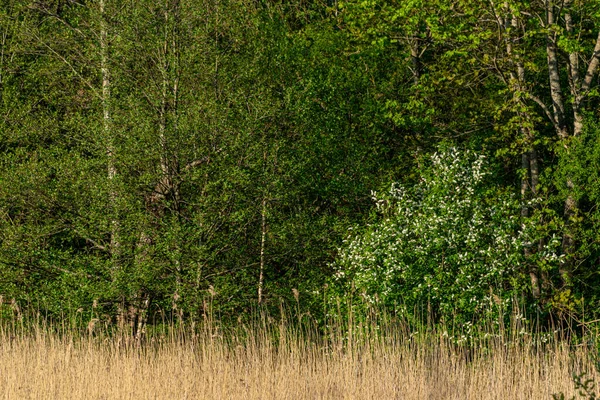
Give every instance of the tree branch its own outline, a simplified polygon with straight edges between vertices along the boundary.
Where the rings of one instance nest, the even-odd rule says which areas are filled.
[[[590,88],[593,80],[593,78],[600,63],[600,31],[599,31],[594,50],[593,54],[588,66],[585,77],[582,84],[581,91],[582,95],[587,92]]]
[[[75,73],[85,85],[89,87],[92,91],[93,95],[100,99],[104,98],[98,93],[96,88],[87,80],[82,76],[80,72],[76,70],[74,66],[63,56],[46,43],[42,41],[42,39],[35,34],[33,34],[38,41],[45,47],[49,50],[57,57]]]
[[[184,169],[186,172],[191,170],[192,169],[205,163],[207,163],[207,165],[210,161],[210,157],[208,156],[206,156],[199,159],[193,161],[185,165]]]
[[[85,237],[84,240],[92,245],[99,250],[104,251],[108,251],[106,247],[107,246],[102,245],[90,238]]]
[[[551,112],[549,108],[545,105],[541,99],[534,95],[528,92],[525,92],[528,97],[540,106],[550,121],[552,122],[553,126],[559,134],[561,130],[554,116]]]

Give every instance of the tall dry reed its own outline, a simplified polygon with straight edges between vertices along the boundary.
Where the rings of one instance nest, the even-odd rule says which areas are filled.
[[[593,367],[593,351],[585,346],[576,346],[549,336],[544,344],[539,335],[524,333],[509,338],[497,333],[484,336],[477,345],[468,347],[459,344],[442,330],[418,332],[404,323],[388,323],[384,325],[357,324],[354,329],[334,327],[326,334],[283,321],[269,321],[265,318],[249,325],[241,324],[233,330],[225,331],[212,324],[199,328],[176,328],[150,334],[145,343],[135,343],[125,335],[96,333],[91,336],[64,329],[49,328],[41,322],[26,330],[16,325],[2,328],[0,335],[0,397],[4,399],[381,399],[551,399],[553,393],[563,392],[569,396],[575,393],[571,377],[573,372],[589,371],[594,379],[599,378]]]

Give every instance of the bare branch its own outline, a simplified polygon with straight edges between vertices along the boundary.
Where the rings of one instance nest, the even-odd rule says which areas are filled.
[[[185,172],[189,171],[194,168],[203,164],[208,164],[210,161],[210,156],[205,156],[201,158],[194,160],[185,165],[184,170]],[[224,149],[220,148],[213,153],[217,154],[219,153]]]
[[[75,73],[85,85],[89,87],[92,91],[92,92],[97,98],[101,99],[103,98],[98,92],[96,88],[87,80],[82,76],[80,72],[76,70],[74,66],[62,55],[55,50],[49,45],[42,40],[41,38],[34,34],[35,38],[45,47],[49,50],[57,57]]]
[[[107,251],[109,250],[105,247],[107,246],[102,245],[90,238],[85,237],[84,240],[92,245],[97,249],[103,251]]]
[[[204,157],[193,161],[187,164],[186,165],[184,168],[185,171],[188,171],[194,168],[210,161],[210,158],[207,156]]]
[[[532,100],[540,106],[548,118],[552,123],[556,131],[560,133],[561,131],[558,123],[553,115],[550,110],[541,99],[534,95],[526,91],[526,95]]]
[[[56,20],[78,34],[82,37],[87,39],[87,36],[78,28],[74,26],[69,22],[54,12],[50,10],[41,3],[37,2],[27,7],[31,9],[38,11]]]

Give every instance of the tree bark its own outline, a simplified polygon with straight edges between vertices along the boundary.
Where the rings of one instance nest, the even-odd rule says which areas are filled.
[[[135,324],[133,332],[133,335],[137,344],[139,345],[145,337],[148,315],[148,311],[151,301],[151,297],[148,293],[144,292],[140,292],[138,301],[138,305],[135,311]]]
[[[265,255],[266,233],[267,224],[266,221],[266,197],[263,197],[262,203],[261,214],[261,236],[260,259],[259,275],[258,290],[258,303],[261,304],[262,303],[263,295],[264,271],[265,267]]]
[[[578,69],[576,72],[577,84],[581,83],[581,87],[575,86],[576,90],[577,90],[573,97],[574,127],[574,136],[578,136],[582,133],[583,127],[583,117],[581,113],[582,103],[590,89],[594,77],[598,69],[600,62],[600,32],[599,30],[592,56],[583,80],[581,80]],[[571,66],[571,70],[575,70],[573,66],[579,67],[579,53],[570,54]],[[575,76],[571,79],[574,80]]]
[[[410,41],[410,54],[413,79],[414,85],[418,85],[420,81],[421,73],[421,64],[420,53],[419,38],[414,35]]]
[[[521,167],[524,172],[524,174],[521,180],[521,199],[522,203],[521,210],[521,217],[524,224],[529,215],[529,208],[527,204],[528,197],[528,193],[532,188],[529,181],[529,177],[531,174],[531,167],[530,152],[523,152],[522,157],[522,162]],[[524,254],[527,264],[528,262],[528,270],[532,291],[533,298],[539,299],[541,294],[540,289],[539,276],[536,269],[533,265],[529,265],[530,260],[533,254],[532,248],[533,244],[529,239],[524,245]],[[523,229],[526,227],[523,224]]]
[[[100,10],[100,38],[102,90],[103,128],[106,144],[107,166],[107,175],[109,182],[109,207],[111,214],[110,250],[113,264],[113,281],[116,277],[118,266],[118,256],[120,244],[119,237],[119,223],[117,215],[117,193],[114,187],[114,182],[117,175],[117,171],[115,159],[115,151],[111,113],[111,81],[109,65],[109,52],[108,35],[106,23],[106,5],[105,0],[100,0],[99,6]]]
[[[555,19],[555,8],[552,0],[546,0],[546,19],[547,25],[546,27],[548,31],[546,41],[546,49],[550,88],[551,95],[553,106],[555,125],[558,129],[557,133],[560,138],[564,139],[569,136],[565,120],[565,114],[564,101],[560,79],[559,67],[556,44]]]

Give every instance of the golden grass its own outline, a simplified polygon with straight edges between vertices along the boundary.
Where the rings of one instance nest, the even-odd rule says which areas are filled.
[[[299,333],[274,322],[272,327],[241,327],[226,335],[212,329],[201,329],[199,333],[191,334],[180,331],[170,334],[154,334],[143,346],[128,342],[124,336],[58,334],[39,326],[21,334],[18,329],[4,329],[0,334],[0,398],[5,399],[380,399],[551,399],[553,393],[562,392],[569,396],[574,394],[572,372],[586,370],[597,380],[589,350],[582,346],[570,346],[554,339],[547,345],[536,344],[525,335],[519,339],[492,339],[470,353],[449,341],[443,333],[410,334],[408,328],[387,328],[376,334],[364,329],[321,337],[315,334]]]

